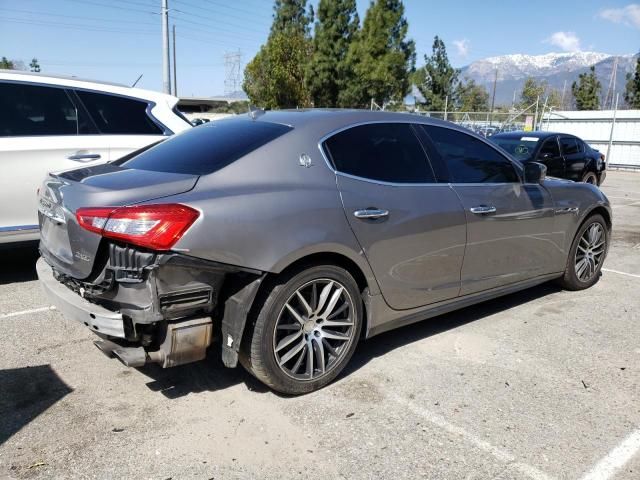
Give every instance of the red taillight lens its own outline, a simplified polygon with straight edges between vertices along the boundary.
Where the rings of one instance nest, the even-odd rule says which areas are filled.
[[[181,204],[157,204],[126,207],[81,208],[77,210],[76,215],[79,225],[88,230],[108,238],[112,238],[156,250],[168,250],[175,244],[200,215],[197,210]]]

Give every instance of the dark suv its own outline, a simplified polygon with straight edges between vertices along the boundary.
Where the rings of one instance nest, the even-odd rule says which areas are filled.
[[[531,132],[516,131],[494,135],[490,139],[521,162],[535,161],[547,165],[547,172],[549,176],[597,185],[601,185],[606,175],[606,167],[605,156],[597,150],[592,148],[579,138],[572,135],[541,131]]]

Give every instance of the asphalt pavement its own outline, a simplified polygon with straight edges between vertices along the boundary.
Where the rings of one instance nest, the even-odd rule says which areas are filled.
[[[614,234],[602,278],[591,290],[570,293],[548,284],[383,334],[361,344],[346,372],[336,382],[318,392],[298,398],[274,394],[240,369],[226,370],[217,359],[165,370],[152,366],[133,370],[103,356],[91,343],[96,337],[83,326],[66,320],[49,306],[35,279],[35,246],[0,251],[0,478],[287,479],[291,478],[348,479],[416,478],[443,479],[640,479],[640,177],[640,173],[611,171],[602,187],[614,206]]]

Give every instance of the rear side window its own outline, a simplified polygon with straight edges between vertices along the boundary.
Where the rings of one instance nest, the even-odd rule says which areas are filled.
[[[77,109],[64,89],[52,87],[14,83],[0,83],[0,136],[45,136],[74,135],[90,133],[90,125],[85,115]]]
[[[127,168],[173,173],[204,175],[212,173],[228,165],[234,161],[280,136],[290,131],[292,127],[273,123],[234,119],[211,122],[186,131],[178,135],[171,137],[133,157],[115,163]]]
[[[495,150],[480,140],[461,132],[447,128],[424,125],[425,129],[435,145],[437,150],[448,168],[451,182],[456,183],[510,183],[519,182],[519,178],[512,163]]]
[[[581,152],[575,138],[569,137],[562,137],[560,140],[562,152],[565,155],[570,155],[575,154]]]
[[[147,114],[148,103],[144,101],[113,95],[77,90],[76,92],[102,134],[132,134],[143,135],[147,134],[162,135],[163,131]]]
[[[557,139],[554,137],[546,140],[543,144],[538,155],[538,158],[556,158],[560,156],[560,151],[558,145]]]
[[[396,183],[433,183],[435,179],[424,150],[411,128],[410,124],[392,123],[386,124],[379,123],[357,126],[340,132],[326,140],[325,146],[333,162],[335,169],[343,173],[373,180]]]

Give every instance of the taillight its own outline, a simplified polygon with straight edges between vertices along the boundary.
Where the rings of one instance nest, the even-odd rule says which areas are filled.
[[[126,207],[111,207],[81,208],[76,211],[76,217],[79,225],[88,230],[99,234],[106,238],[110,238],[156,250],[168,250],[175,244],[200,215],[197,210],[181,204],[157,204]]]

